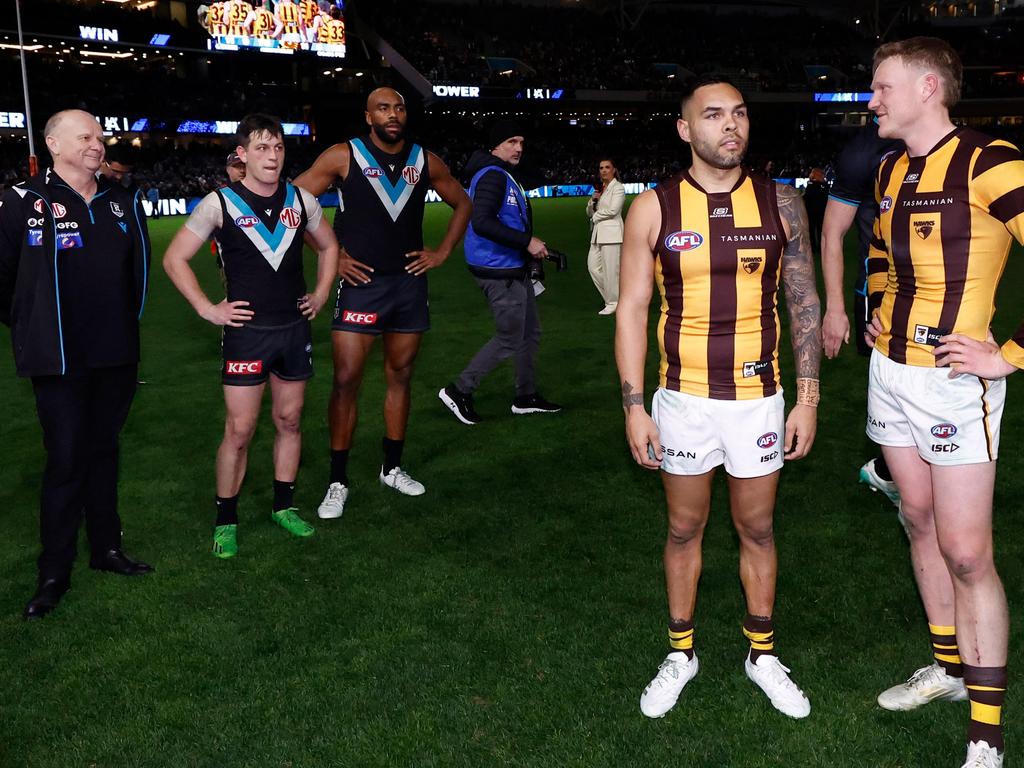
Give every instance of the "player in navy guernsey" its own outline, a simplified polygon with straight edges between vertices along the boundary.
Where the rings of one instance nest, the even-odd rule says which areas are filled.
[[[206,196],[176,235],[164,256],[164,267],[173,282],[201,317],[224,328],[222,376],[227,415],[224,436],[216,457],[216,523],[212,553],[224,559],[237,554],[237,502],[247,463],[247,449],[255,430],[266,381],[270,381],[275,429],[273,520],[295,536],[312,536],[313,528],[300,518],[292,502],[301,450],[300,422],[306,381],[313,375],[310,321],[328,301],[337,270],[338,245],[313,194],[280,180],[284,159],[283,131],[278,119],[259,114],[246,116],[239,124],[237,154],[245,165],[245,177]],[[188,262],[214,232],[221,249],[227,297],[216,305],[204,294]],[[304,234],[318,250],[317,282],[313,292],[307,292],[303,272]]]
[[[367,357],[376,337],[383,336],[386,385],[384,455],[379,482],[409,496],[425,493],[425,488],[400,467],[410,406],[410,383],[422,333],[430,327],[426,272],[441,265],[465,233],[472,207],[464,190],[437,156],[404,138],[407,112],[402,95],[390,88],[378,88],[368,96],[365,117],[371,134],[329,147],[295,182],[317,195],[336,184],[339,190],[339,208],[334,224],[341,247],[339,270],[340,279],[333,325],[334,384],[330,400],[331,470],[329,489],[318,511],[320,518],[340,518],[348,495],[347,461],[357,417],[357,397]],[[425,195],[431,186],[454,211],[442,242],[434,249],[424,246],[422,231]]]
[[[857,132],[840,154],[836,166],[836,178],[830,192],[822,228],[821,245],[822,265],[827,301],[823,324],[823,351],[829,359],[836,358],[843,343],[849,343],[850,325],[846,312],[843,290],[844,257],[843,242],[847,232],[856,222],[858,238],[858,274],[854,289],[855,340],[859,354],[869,356],[870,350],[864,338],[869,314],[867,295],[867,262],[873,227],[878,208],[875,198],[875,178],[881,159],[893,152],[903,152],[903,141],[879,137],[877,123],[873,121]],[[879,455],[864,464],[859,471],[860,482],[886,495],[899,508],[899,493],[883,457]]]

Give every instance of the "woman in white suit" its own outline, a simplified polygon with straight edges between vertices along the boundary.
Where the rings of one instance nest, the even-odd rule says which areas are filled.
[[[611,158],[600,161],[599,171],[603,189],[595,191],[588,203],[586,211],[591,224],[591,237],[588,258],[588,270],[605,304],[599,315],[612,315],[616,310],[618,295],[620,254],[623,237],[623,227],[622,210],[624,202],[624,187],[618,179],[618,172]]]

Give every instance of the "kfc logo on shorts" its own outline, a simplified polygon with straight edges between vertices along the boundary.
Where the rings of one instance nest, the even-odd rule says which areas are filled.
[[[693,231],[678,231],[669,235],[665,238],[664,245],[668,250],[676,252],[683,252],[693,250],[700,247],[704,243],[704,238],[700,233]]]
[[[262,360],[250,360],[248,361],[226,361],[225,366],[225,372],[230,375],[262,374]]]
[[[66,208],[62,204],[58,203],[52,203],[52,209],[54,217],[59,219],[65,216],[67,212]]]
[[[957,427],[950,423],[941,423],[933,426],[930,431],[934,437],[942,439],[949,439],[956,435],[958,431]]]
[[[36,199],[33,205],[34,210],[41,215],[44,211],[44,204],[42,199]]]
[[[372,167],[370,168],[366,168],[362,171],[364,176],[370,178],[378,178],[384,175],[383,169]]]
[[[288,229],[295,229],[299,227],[301,223],[301,214],[295,208],[285,208],[281,211],[280,220]]]
[[[250,228],[256,226],[260,221],[258,216],[248,215],[246,216],[241,216],[235,219],[235,225],[241,228]]]
[[[757,444],[759,448],[768,449],[772,447],[777,443],[778,435],[776,432],[768,432],[757,438]]]
[[[415,166],[406,166],[402,172],[402,177],[408,185],[415,185],[420,179],[420,172]]]
[[[886,195],[879,203],[879,209],[880,213],[886,213],[891,209],[893,204],[893,200],[891,196]]]
[[[345,310],[342,317],[342,322],[355,324],[358,325],[371,326],[375,324],[377,320],[377,313],[356,312],[349,310]]]

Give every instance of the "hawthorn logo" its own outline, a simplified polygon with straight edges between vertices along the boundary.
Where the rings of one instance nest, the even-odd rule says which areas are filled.
[[[258,374],[262,373],[262,360],[250,360],[248,361],[225,361],[225,367],[226,373],[230,375],[235,375]]]
[[[917,221],[913,223],[916,234],[922,239],[927,239],[933,230],[935,225],[934,220],[929,220],[927,221]]]
[[[741,257],[740,261],[743,268],[746,273],[751,274],[755,273],[760,267],[762,262],[762,258],[758,256],[759,257]]]
[[[345,310],[342,317],[342,322],[368,326],[374,325],[377,320],[377,313],[373,313],[357,312],[349,310]]]

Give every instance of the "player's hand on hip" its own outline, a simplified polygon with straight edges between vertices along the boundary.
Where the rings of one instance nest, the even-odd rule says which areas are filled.
[[[351,257],[343,247],[339,252],[338,271],[338,276],[348,282],[358,284],[365,284],[371,282],[370,274],[374,272],[373,268]]]
[[[653,470],[659,470],[663,456],[658,429],[653,420],[641,406],[634,406],[626,413],[626,437],[632,455],[635,461],[642,467]]]
[[[981,341],[959,334],[951,334],[940,337],[941,345],[934,350],[937,367],[950,367],[949,378],[955,378],[964,374],[971,374],[986,379],[1000,379],[1016,371],[1016,367],[1004,359],[990,330],[985,341]]]
[[[407,273],[418,276],[443,264],[447,257],[442,255],[438,252],[430,249],[414,251],[406,254],[407,259],[413,259],[407,265],[405,269]]]
[[[865,340],[868,346],[872,348],[875,346],[875,340],[883,333],[883,327],[880,319],[877,314],[873,314],[870,322],[864,335]]]
[[[803,458],[808,454],[813,444],[816,433],[817,411],[815,407],[801,404],[797,404],[792,409],[786,421],[785,438],[784,444],[786,460],[794,460]]]
[[[211,304],[209,308],[199,314],[202,318],[218,326],[242,327],[243,323],[253,318],[254,311],[244,308],[250,306],[248,301],[229,301],[225,299],[216,305]]]
[[[527,246],[527,250],[530,255],[537,258],[542,258],[548,256],[548,251],[544,242],[538,238],[532,236]]]
[[[299,308],[302,314],[309,320],[314,319],[326,302],[326,297],[320,296],[315,292],[306,294],[299,300]]]
[[[849,335],[850,325],[849,320],[845,312],[834,312],[830,311],[825,313],[822,326],[823,351],[828,359],[832,359],[837,356],[843,343],[849,343]]]

